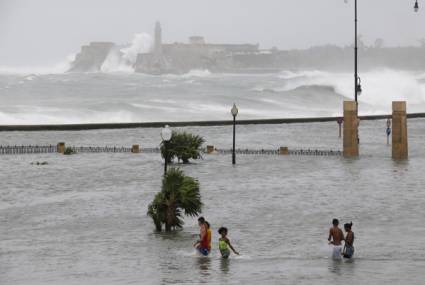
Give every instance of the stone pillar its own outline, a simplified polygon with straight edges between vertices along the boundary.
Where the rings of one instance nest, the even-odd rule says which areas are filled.
[[[344,112],[343,135],[343,153],[344,157],[359,157],[358,132],[357,104],[355,101],[344,101]]]
[[[279,155],[289,155],[289,152],[288,147],[280,147],[279,151]]]
[[[342,136],[342,130],[343,118],[341,117],[337,119],[337,121],[339,128],[339,138],[343,137]]]
[[[207,145],[207,154],[209,154],[213,153],[215,149],[214,146],[210,145]]]
[[[64,154],[65,150],[65,143],[63,142],[59,142],[57,145],[57,152],[63,154]]]
[[[406,101],[393,101],[392,104],[393,113],[392,114],[392,158],[396,160],[403,160],[408,158],[408,145],[407,126]]]
[[[132,149],[131,152],[136,154],[139,153],[140,153],[140,148],[138,144],[134,145],[132,145]]]

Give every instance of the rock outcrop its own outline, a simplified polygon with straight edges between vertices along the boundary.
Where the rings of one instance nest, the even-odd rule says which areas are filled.
[[[68,72],[97,72],[101,70],[102,65],[111,51],[115,48],[115,44],[111,42],[92,42],[88,45],[82,46],[81,51],[77,55]]]

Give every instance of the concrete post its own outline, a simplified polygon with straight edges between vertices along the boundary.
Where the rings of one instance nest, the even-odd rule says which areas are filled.
[[[343,135],[343,153],[344,157],[359,157],[358,132],[357,105],[355,101],[344,101],[344,112]]]
[[[207,154],[209,154],[213,153],[215,149],[214,146],[210,145],[207,145]]]
[[[387,137],[387,144],[389,147],[390,143],[390,138],[389,140],[391,133],[391,120],[389,117],[387,120],[387,127],[386,131]]]
[[[140,148],[138,144],[134,145],[132,145],[132,149],[131,152],[136,154],[139,153],[140,153]]]
[[[337,121],[339,128],[339,136],[337,137],[341,138],[342,136],[342,130],[343,118],[341,117],[337,119]]]
[[[392,104],[393,113],[392,114],[392,127],[393,125],[392,134],[392,158],[396,160],[403,160],[408,158],[408,145],[407,126],[406,101],[393,101]]]
[[[65,150],[65,143],[63,142],[59,142],[57,145],[57,152],[63,154],[64,154]]]
[[[288,147],[280,147],[279,151],[279,155],[289,155],[289,152]]]

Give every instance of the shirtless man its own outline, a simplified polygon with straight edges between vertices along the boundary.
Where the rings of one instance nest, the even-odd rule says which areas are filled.
[[[333,219],[332,224],[334,225],[330,228],[329,232],[329,236],[328,238],[329,244],[331,244],[334,246],[333,251],[332,257],[335,259],[340,259],[341,257],[342,246],[342,242],[344,239],[344,235],[342,231],[339,227],[339,223],[338,219]]]

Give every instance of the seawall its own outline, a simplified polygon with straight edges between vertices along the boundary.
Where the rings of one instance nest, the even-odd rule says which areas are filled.
[[[72,124],[50,125],[0,125],[0,131],[77,131],[87,130],[108,129],[119,129],[142,128],[159,128],[168,125],[172,127],[201,126],[220,126],[231,125],[233,124],[232,120],[223,120],[219,121],[197,121],[175,122],[156,122],[134,123],[106,123],[84,124]],[[320,117],[316,118],[293,118],[269,119],[236,120],[238,125],[269,124],[282,124],[303,123],[336,122],[339,117]],[[360,120],[379,120],[391,118],[391,115],[372,115],[368,116],[360,116]],[[425,113],[412,113],[407,115],[408,118],[425,118]]]

